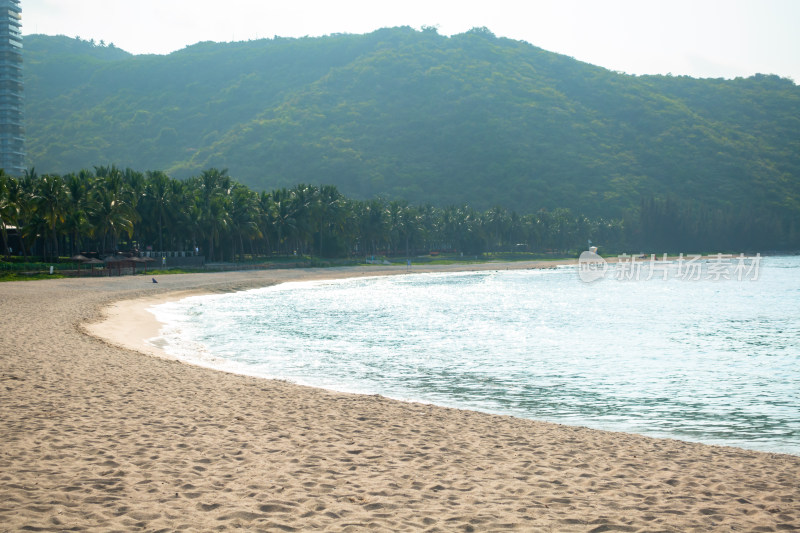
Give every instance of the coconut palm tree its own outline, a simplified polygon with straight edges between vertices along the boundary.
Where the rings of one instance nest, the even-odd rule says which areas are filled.
[[[232,241],[234,245],[238,242],[240,262],[244,260],[244,236],[249,239],[254,238],[260,235],[259,227],[257,222],[259,217],[258,208],[258,195],[242,184],[234,183],[231,190],[229,206],[230,205],[229,215],[230,229],[235,237]]]
[[[270,255],[273,251],[271,242],[279,242],[276,231],[277,227],[276,221],[277,217],[277,207],[273,195],[264,191],[259,195],[258,204],[258,218],[257,222],[259,227],[259,231],[264,241],[266,252]],[[274,241],[270,238],[275,236]]]
[[[323,241],[334,231],[341,231],[344,221],[344,206],[343,197],[335,186],[330,185],[326,185],[319,188],[317,197],[316,208],[316,214],[318,219],[319,253],[321,258],[324,252]]]
[[[307,250],[313,249],[313,236],[319,223],[319,219],[318,215],[319,209],[319,190],[316,186],[303,184],[299,184],[292,189],[292,192],[295,226],[295,241],[294,246],[301,254],[305,254]]]
[[[99,176],[93,180],[91,196],[87,210],[93,225],[92,235],[96,237],[101,235],[101,252],[107,252],[107,238],[111,236],[111,249],[116,250],[118,246],[118,239],[124,233],[132,237],[139,216],[130,201],[131,192],[126,189],[121,172],[113,170],[103,176]]]
[[[158,171],[148,171],[144,189],[144,200],[149,201],[150,207],[149,213],[151,222],[154,218],[157,222],[158,250],[164,250],[163,241],[164,232],[163,227],[164,222],[167,218],[170,200],[170,195],[172,191],[169,177],[164,172]]]
[[[77,175],[73,173],[69,174],[64,177],[65,185],[69,196],[67,212],[65,218],[65,230],[69,236],[70,242],[72,248],[71,253],[75,254],[80,252],[81,245],[83,236],[90,232],[90,228],[87,211],[87,206],[89,199],[89,187],[91,183],[91,173],[87,170],[81,170]]]
[[[487,234],[491,236],[491,240],[489,244],[491,250],[497,251],[501,249],[504,242],[510,226],[510,218],[508,212],[503,208],[499,206],[495,206],[487,212],[483,218]]]
[[[386,207],[386,202],[379,197],[369,201],[359,203],[357,212],[360,223],[359,228],[359,235],[361,240],[365,246],[365,251],[371,250],[372,254],[377,254],[381,247],[388,243],[389,239],[388,219]]]
[[[37,213],[45,223],[51,239],[50,256],[56,261],[59,255],[57,231],[65,220],[68,208],[69,196],[64,180],[58,175],[44,174],[36,183],[35,191],[36,207]]]
[[[12,179],[7,182],[8,206],[9,218],[17,228],[17,231],[23,255],[27,260],[29,256],[28,238],[32,233],[35,238],[36,231],[30,231],[27,227],[35,214],[35,185],[38,178],[34,168],[24,170],[23,177],[16,179]]]
[[[202,172],[200,176],[194,179],[192,183],[196,194],[196,203],[199,209],[200,223],[204,235],[208,242],[207,256],[212,261],[215,256],[215,245],[219,243],[221,237],[227,229],[230,221],[229,216],[229,197],[231,186],[231,179],[227,175],[227,169],[220,170],[212,168]]]
[[[194,192],[191,188],[191,183],[178,180],[170,179],[168,187],[166,207],[164,220],[166,225],[165,231],[169,245],[179,248],[188,245],[193,249],[198,248],[198,243],[202,238],[202,230],[200,224],[200,210],[196,203]]]
[[[288,249],[285,245],[281,251],[281,246],[294,239],[297,229],[297,216],[296,197],[294,192],[286,189],[279,189],[272,192],[274,222],[277,232],[277,244],[279,252],[288,253]]]

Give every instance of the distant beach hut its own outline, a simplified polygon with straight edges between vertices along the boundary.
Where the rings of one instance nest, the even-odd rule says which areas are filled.
[[[100,264],[104,264],[104,261],[100,260],[96,258],[88,258],[87,260],[83,262],[83,264],[90,265],[91,272],[94,272],[95,266],[95,265]]]
[[[115,256],[109,256],[105,258],[106,267],[110,270],[116,270],[116,275],[135,274],[136,263],[132,258],[120,255]]]
[[[143,264],[144,268],[144,272],[146,275],[147,271],[147,263],[156,261],[155,260],[155,259],[148,257],[132,257],[130,260],[136,263],[140,263]]]
[[[77,263],[85,264],[89,259],[85,256],[81,254],[77,254],[70,257],[70,261]],[[80,271],[80,267],[79,266],[78,271],[79,272]]]

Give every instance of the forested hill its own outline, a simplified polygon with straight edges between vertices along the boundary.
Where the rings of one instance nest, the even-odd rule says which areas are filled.
[[[293,39],[280,38],[228,44],[200,43],[165,56],[132,54],[66,37],[26,36],[25,54],[29,164],[41,172],[62,173],[104,164],[163,170],[180,179],[210,167],[228,168],[232,177],[258,190],[306,183],[335,185],[346,195],[365,199],[376,195],[438,205],[467,203],[480,209],[498,205],[528,213],[544,208],[567,207],[591,216],[619,216],[628,209],[638,209],[643,199],[658,198],[741,213],[767,211],[796,219],[800,209],[800,88],[790,80],[764,75],[735,80],[695,79],[686,77],[622,75],[479,29],[451,37],[402,27],[365,34]]]

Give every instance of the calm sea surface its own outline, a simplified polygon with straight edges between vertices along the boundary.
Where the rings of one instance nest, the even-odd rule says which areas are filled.
[[[582,283],[575,267],[539,270],[407,275],[318,282],[289,283],[242,293],[194,297],[152,308],[157,317],[166,324],[158,341],[172,354],[196,364],[348,392],[366,393],[589,427],[800,455],[800,257],[765,257],[758,266],[758,279],[737,280],[732,270],[731,280],[683,280],[676,264],[664,266],[650,279],[619,280],[621,267],[611,267],[602,281]]]

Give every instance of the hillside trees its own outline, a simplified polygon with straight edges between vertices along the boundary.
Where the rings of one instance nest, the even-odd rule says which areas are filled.
[[[450,37],[406,27],[382,29],[368,34],[295,39],[269,39],[238,43],[200,43],[165,56],[139,56],[65,37],[27,36],[25,45],[28,151],[40,172],[51,173],[88,166],[97,161],[117,161],[123,167],[157,168],[180,180],[200,175],[208,168],[226,168],[240,181],[255,191],[293,190],[298,182],[320,187],[328,183],[349,199],[368,202],[377,197],[443,209],[467,204],[482,213],[497,205],[523,216],[564,208],[593,219],[637,221],[643,197],[668,201],[700,218],[692,204],[737,218],[735,225],[769,225],[773,215],[784,229],[800,215],[800,88],[789,80],[760,75],[732,80],[663,76],[629,76],[593,66],[479,29]],[[290,249],[337,245],[316,222],[312,227],[283,228],[280,247]],[[174,226],[162,219],[162,242]],[[485,237],[497,240],[498,225]]]

